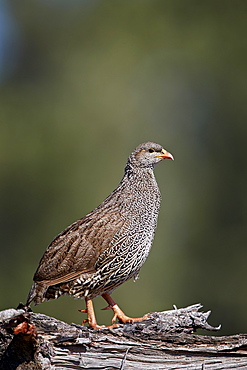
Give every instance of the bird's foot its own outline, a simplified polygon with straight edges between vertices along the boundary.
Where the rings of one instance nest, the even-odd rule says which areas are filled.
[[[112,307],[113,306],[109,305],[106,307],[101,309],[101,310],[105,310],[112,309]]]
[[[87,309],[82,309],[84,310],[77,310],[82,313],[87,313],[88,312]]]
[[[90,301],[88,307],[88,308],[82,310],[78,310],[79,312],[88,314],[88,318],[83,320],[82,322],[82,326],[84,326],[85,323],[88,323],[88,325],[90,328],[97,329],[108,329],[117,328],[123,326],[119,323],[112,323],[112,325],[108,326],[102,325],[98,325],[96,321],[96,318],[92,309]]]
[[[88,313],[88,310],[86,309],[82,309],[84,310],[78,310],[79,312],[84,313]],[[85,325],[83,324],[88,322],[88,319],[84,319],[82,322],[82,326],[83,326]]]
[[[149,319],[149,316],[147,315],[142,316],[144,317],[133,318],[129,317],[126,315],[124,313],[116,303],[111,297],[108,293],[104,293],[102,296],[107,302],[108,303],[108,307],[104,308],[106,309],[110,308],[113,310],[114,314],[112,321],[113,324],[117,319],[122,323],[124,324],[127,323],[132,323],[144,321]]]
[[[120,323],[113,324],[108,326],[104,325],[98,325],[98,324],[94,322],[95,323],[89,322],[89,320],[88,319],[84,319],[82,322],[82,326],[84,326],[85,323],[88,323],[90,328],[97,329],[107,329],[118,328],[122,326]]]
[[[121,323],[125,324],[126,323],[132,323],[144,321],[149,319],[149,316],[147,315],[142,316],[144,317],[132,318],[124,314],[124,312],[120,309],[118,305],[117,304],[111,307],[114,313],[114,315],[112,319],[112,324],[118,319]]]

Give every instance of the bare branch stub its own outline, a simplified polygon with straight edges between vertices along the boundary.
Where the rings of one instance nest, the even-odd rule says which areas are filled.
[[[150,319],[139,323],[135,323],[131,325],[125,325],[123,330],[125,334],[130,334],[139,338],[146,339],[148,338],[157,339],[165,338],[167,335],[176,334],[190,334],[196,332],[197,329],[202,329],[212,331],[218,331],[222,326],[214,327],[208,324],[207,320],[211,312],[200,312],[199,309],[203,307],[201,304],[195,304],[185,308],[170,310],[169,311],[155,312],[148,314]]]

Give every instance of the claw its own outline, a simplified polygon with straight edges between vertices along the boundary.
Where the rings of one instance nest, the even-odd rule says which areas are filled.
[[[109,326],[101,325],[93,324],[95,325],[91,325],[91,328],[96,329],[110,329],[122,327],[122,324],[113,324]]]
[[[106,307],[101,309],[101,310],[105,310],[112,309],[112,307],[113,306],[109,305]]]
[[[113,324],[117,319],[118,318],[116,313],[115,313],[111,321],[112,323]]]
[[[82,322],[82,326],[89,321],[87,320],[89,319],[84,319]]]

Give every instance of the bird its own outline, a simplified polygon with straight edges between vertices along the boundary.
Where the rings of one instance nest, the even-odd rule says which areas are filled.
[[[149,255],[153,240],[160,208],[161,194],[154,175],[154,166],[165,159],[174,159],[174,157],[159,144],[152,142],[146,142],[137,146],[128,158],[125,168],[123,177],[116,189],[97,207],[85,216],[72,224],[59,234],[55,238],[48,246],[40,261],[33,278],[33,284],[27,298],[26,307],[30,309],[31,303],[37,304],[66,295],[85,299],[86,309],[78,310],[87,314],[87,319],[83,320],[83,325],[86,321],[89,327],[96,329],[114,327],[127,323],[133,323],[147,319],[147,316],[132,318],[124,313],[111,296],[112,291],[131,278],[138,278],[139,271]],[[107,309],[112,309],[114,314],[111,326],[98,325],[93,306],[93,299],[98,296],[102,296],[108,304]],[[114,322],[118,319],[118,323]]]

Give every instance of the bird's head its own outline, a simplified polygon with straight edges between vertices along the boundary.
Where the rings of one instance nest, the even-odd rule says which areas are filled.
[[[146,168],[154,168],[155,165],[164,159],[170,159],[174,160],[173,155],[168,152],[160,145],[156,143],[150,142],[145,142],[147,143],[140,144],[131,154],[128,160],[128,161],[133,167]]]

